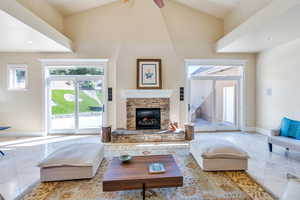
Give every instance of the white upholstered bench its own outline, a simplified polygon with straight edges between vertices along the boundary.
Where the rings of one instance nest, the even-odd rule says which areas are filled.
[[[247,153],[232,143],[224,140],[217,140],[193,140],[190,145],[190,152],[201,168],[205,171],[221,171],[242,170],[248,170],[248,159],[249,157]]]
[[[42,182],[55,181],[71,180],[78,179],[85,179],[94,177],[96,173],[98,168],[102,161],[104,157],[104,145],[100,143],[80,143],[74,144],[59,149],[51,154],[37,166],[41,167],[40,168],[40,178]]]

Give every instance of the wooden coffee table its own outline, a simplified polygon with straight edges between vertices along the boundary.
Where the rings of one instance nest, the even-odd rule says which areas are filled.
[[[172,155],[154,155],[152,156],[137,156],[133,157],[131,161],[123,164],[117,157],[113,158],[113,159],[107,170],[104,175],[103,182],[103,191],[106,192],[119,191],[126,190],[143,189],[143,199],[145,199],[145,190],[149,188],[158,188],[175,187],[179,187],[183,186],[183,177],[180,170],[175,161]],[[163,163],[166,169],[166,173],[156,174],[149,174],[148,169],[149,164],[154,162],[158,162]]]

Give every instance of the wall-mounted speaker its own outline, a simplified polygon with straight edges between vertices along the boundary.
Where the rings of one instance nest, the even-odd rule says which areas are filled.
[[[113,101],[113,97],[112,92],[113,94],[112,89],[113,88],[108,88],[108,101]]]
[[[180,87],[180,101],[184,101],[184,87]]]

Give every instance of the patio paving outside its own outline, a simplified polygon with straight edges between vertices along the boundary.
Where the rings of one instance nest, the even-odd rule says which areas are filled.
[[[75,120],[74,115],[71,116],[55,118],[52,118],[51,121],[51,129],[54,130],[75,129]],[[102,115],[100,114],[101,115],[85,116],[79,116],[79,129],[102,128]]]

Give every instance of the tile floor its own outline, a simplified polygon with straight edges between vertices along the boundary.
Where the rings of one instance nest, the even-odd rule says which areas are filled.
[[[53,136],[42,138],[0,138],[0,149],[6,153],[6,156],[0,158],[0,192],[6,200],[10,200],[17,199],[34,184],[38,183],[39,179],[39,169],[36,164],[56,149],[69,144],[78,143],[91,142],[95,143],[100,142],[99,136]],[[291,173],[300,176],[300,153],[294,152],[287,153],[283,148],[274,146],[274,153],[269,153],[267,148],[266,137],[259,134],[237,133],[202,133],[196,134],[196,139],[221,138],[231,141],[244,149],[250,154],[251,158],[249,162],[249,173],[269,190],[277,196],[281,196],[286,182],[286,173]],[[136,148],[148,149],[163,148],[167,148],[171,145],[176,145],[185,148],[189,147],[187,143],[167,144],[157,144],[136,144]],[[106,145],[106,150],[109,150],[112,145]],[[118,144],[114,144],[114,149],[118,149]]]
[[[221,122],[213,123],[204,119],[200,118],[198,118],[193,122],[195,125],[195,130],[198,131],[209,130],[216,130],[217,127],[220,130],[234,130],[236,129],[234,125],[234,124],[227,122]]]

